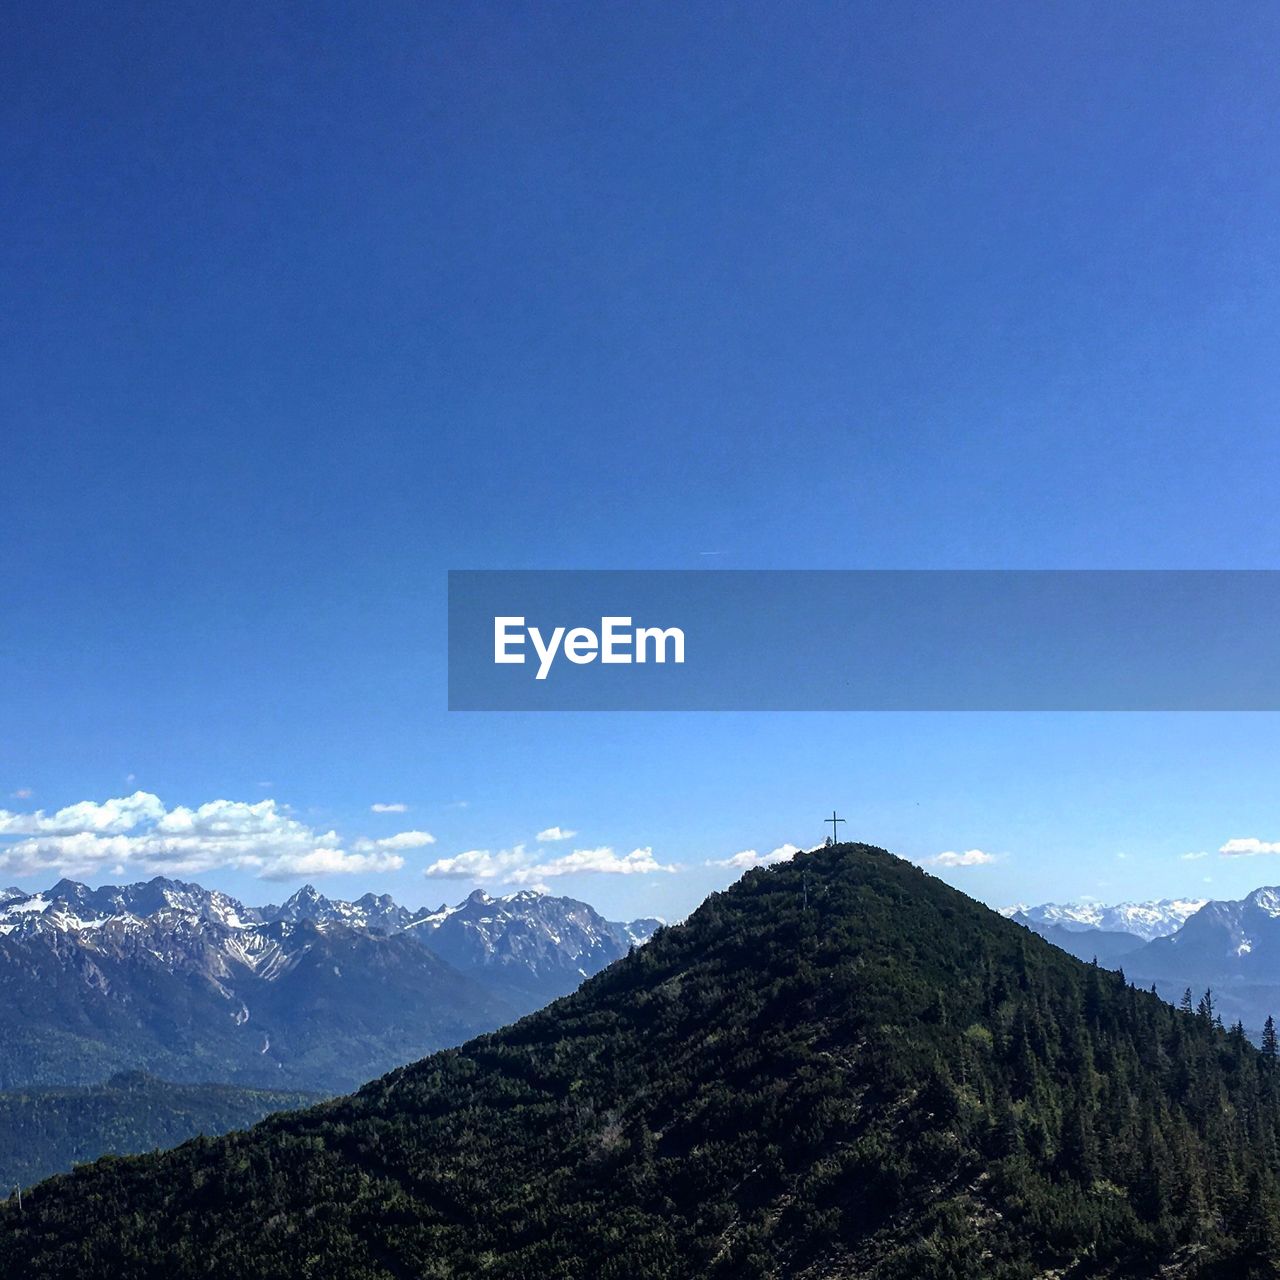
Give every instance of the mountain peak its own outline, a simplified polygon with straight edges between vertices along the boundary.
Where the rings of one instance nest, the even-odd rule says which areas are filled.
[[[335,903],[316,890],[312,884],[305,884],[291,895],[278,909],[271,913],[272,918],[286,922],[299,923],[304,921],[316,923],[341,918],[343,914],[341,907],[347,905]]]
[[[48,891],[48,896],[52,898],[77,896],[89,892],[87,884],[65,877],[58,880]]]
[[[1250,905],[1273,917],[1280,917],[1280,887],[1260,887],[1249,894],[1245,901]]]

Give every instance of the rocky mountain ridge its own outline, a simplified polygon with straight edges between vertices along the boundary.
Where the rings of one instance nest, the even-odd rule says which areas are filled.
[[[250,907],[217,890],[159,877],[144,883],[95,889],[68,879],[36,894],[13,890],[0,894],[0,1072],[0,1087],[94,1084],[117,1070],[143,1069],[179,1082],[229,1081],[248,1085],[329,1091],[353,1086],[384,1069],[506,1023],[565,993],[649,937],[661,922],[608,923],[587,904],[527,891],[497,900],[478,891],[454,907],[411,911],[372,893],[352,902],[330,899],[306,885],[280,906]]]

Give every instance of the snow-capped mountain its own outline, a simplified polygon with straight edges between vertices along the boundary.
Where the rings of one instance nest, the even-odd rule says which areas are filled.
[[[389,895],[366,894],[353,902],[330,899],[322,895],[311,885],[306,885],[279,907],[267,906],[260,909],[264,919],[294,922],[308,920],[318,924],[338,923],[382,934],[398,932],[416,918],[415,914],[395,903]]]
[[[366,895],[354,902],[328,899],[307,885],[280,906],[253,907],[199,885],[159,878],[144,883],[95,889],[68,879],[38,893],[0,892],[0,1086],[94,1083],[121,1069],[147,1069],[175,1080],[223,1080],[326,1090],[350,1087],[393,1066],[499,1025],[570,989],[651,935],[658,922],[609,923],[584,903],[527,892],[496,900],[477,893],[451,909],[408,911],[386,896]]]
[[[456,906],[444,905],[411,921],[406,928],[451,963],[465,971],[488,970],[541,1003],[573,989],[583,979],[650,938],[662,922],[652,918],[624,924],[607,921],[586,903],[527,890],[499,899],[478,890]]]
[[[1225,1021],[1240,1020],[1255,1039],[1268,1014],[1280,1018],[1280,887],[1261,887],[1239,900],[1174,899],[1106,906],[1094,903],[1008,907],[1001,912],[1079,957],[1122,969],[1136,984],[1155,987],[1168,1001],[1177,1002],[1189,986],[1195,999],[1207,988],[1212,988]]]
[[[1135,955],[1135,962],[1145,971],[1164,973],[1190,973],[1207,980],[1280,982],[1280,888],[1263,886],[1239,901],[1211,901],[1172,935],[1154,940]]]
[[[0,932],[8,933],[23,924],[68,929],[97,928],[110,919],[151,917],[170,913],[174,916],[202,920],[234,928],[263,921],[263,915],[221,892],[206,890],[200,886],[158,877],[150,881],[126,886],[105,886],[96,890],[70,879],[62,879],[49,889],[31,895],[18,890],[7,890],[0,894]]]
[[[1153,940],[1123,959],[1125,972],[1142,985],[1153,984],[1164,998],[1177,1002],[1188,987],[1196,998],[1207,988],[1213,989],[1218,1009],[1226,1022],[1240,1020],[1255,1039],[1268,1015],[1280,1018],[1280,888],[1263,886],[1237,901],[1210,901],[1171,935]]]
[[[1053,926],[1071,931],[1098,930],[1131,934],[1145,941],[1173,934],[1193,915],[1206,905],[1207,899],[1162,899],[1148,902],[1127,902],[1112,906],[1092,902],[1030,906],[1021,904],[1001,909],[1001,914],[1011,918],[1018,918],[1032,927],[1039,925]]]

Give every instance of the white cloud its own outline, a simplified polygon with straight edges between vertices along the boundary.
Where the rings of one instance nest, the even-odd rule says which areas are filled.
[[[0,855],[0,866],[6,873],[20,877],[50,873],[55,875],[84,876],[96,871],[105,863],[130,858],[131,839],[125,836],[101,836],[91,832],[28,838],[4,847]]]
[[[562,828],[558,826],[552,826],[537,833],[536,840],[540,842],[553,842],[571,839],[578,834],[576,831]]]
[[[299,877],[312,877],[336,874],[371,873],[399,871],[404,865],[404,858],[389,853],[349,854],[339,849],[319,848],[308,853],[282,859],[260,873],[262,878],[270,880],[283,880]]]
[[[741,851],[726,859],[709,861],[706,865],[726,867],[743,871],[757,867],[766,866],[789,860],[800,851],[798,847],[787,842],[766,854],[761,854],[753,849]]]
[[[164,815],[164,807],[158,797],[140,790],[129,796],[100,802],[84,801],[68,806],[48,816],[43,809],[24,814],[0,809],[0,835],[69,835],[89,831],[101,833],[117,833],[130,831],[144,823],[155,821]]]
[[[1220,854],[1226,856],[1253,856],[1280,853],[1280,842],[1264,842],[1256,838],[1238,838],[1227,841],[1219,850]]]
[[[407,832],[378,841],[359,840],[349,854],[337,832],[312,829],[271,798],[252,803],[220,799],[192,808],[180,805],[168,810],[152,793],[141,792],[102,802],[84,801],[48,814],[41,810],[23,814],[0,809],[0,871],[21,876],[48,874],[84,876],[129,864],[144,872],[174,875],[197,874],[220,869],[245,870],[266,879],[286,879],[295,876],[399,870],[405,863],[396,850],[423,846],[433,839],[427,832]]]
[[[492,880],[512,869],[524,859],[524,848],[518,845],[516,850],[493,853],[486,850],[471,850],[434,862],[425,869],[424,875],[431,878]]]
[[[513,883],[534,883],[544,879],[577,874],[605,874],[620,875],[649,874],[657,872],[674,873],[676,866],[657,862],[651,847],[638,848],[625,855],[619,855],[611,848],[603,846],[593,849],[576,850],[552,860],[518,868],[506,878]]]
[[[436,843],[436,837],[429,832],[416,830],[411,830],[372,840],[364,839],[356,841],[353,846],[357,851],[366,852],[373,849],[384,850],[395,850],[419,848]]]
[[[1196,852],[1188,852],[1180,855],[1181,860],[1190,861],[1199,860],[1209,856],[1207,851],[1200,851]]]
[[[973,849],[963,852],[945,851],[928,860],[933,865],[950,868],[988,865],[997,861],[996,855],[990,854],[978,849]]]
[[[32,789],[28,787],[24,787],[18,789],[11,793],[11,798],[16,799],[28,799],[32,797],[33,793]]]
[[[257,836],[297,835],[310,830],[292,817],[271,798],[253,803],[223,800],[212,801],[193,809],[181,805],[162,813],[154,828],[157,832],[185,837],[243,838]]]
[[[375,813],[406,813],[408,805],[400,802],[375,802],[370,807],[371,811]]]
[[[605,874],[620,875],[651,874],[657,872],[673,873],[677,868],[673,865],[659,863],[650,847],[638,848],[622,856],[607,846],[591,849],[576,850],[553,859],[541,861],[521,844],[513,849],[500,851],[472,850],[439,860],[427,867],[424,874],[432,878],[492,880],[543,888],[546,880],[569,875]]]

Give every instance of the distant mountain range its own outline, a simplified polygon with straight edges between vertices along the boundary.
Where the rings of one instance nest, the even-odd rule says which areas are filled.
[[[1239,1020],[1256,1040],[1268,1015],[1280,1017],[1280,887],[1261,887],[1239,901],[1183,899],[1104,906],[1095,903],[1006,907],[1001,914],[1043,936],[1077,957],[1124,970],[1135,982],[1154,986],[1164,998],[1176,1003],[1189,986],[1196,1001],[1205,989],[1212,988],[1220,1014],[1228,1022]]]
[[[513,1020],[566,992],[652,935],[661,921],[608,922],[585,903],[527,891],[497,900],[479,890],[456,905],[413,911],[370,893],[353,902],[328,899],[307,885],[280,906],[250,907],[216,890],[159,877],[148,882],[95,889],[66,878],[41,893],[0,890],[0,1088],[96,1084],[115,1072],[140,1069],[179,1082],[221,1081],[263,1087],[334,1092],[354,1086],[387,1069]]]
[[[1121,903],[1113,907],[1091,902],[1071,904],[1043,904],[1035,907],[1020,905],[1003,909],[1000,913],[1034,928],[1041,925],[1052,926],[1074,932],[1094,930],[1127,934],[1146,941],[1172,933],[1205,904],[1208,899],[1164,899],[1155,901]]]

